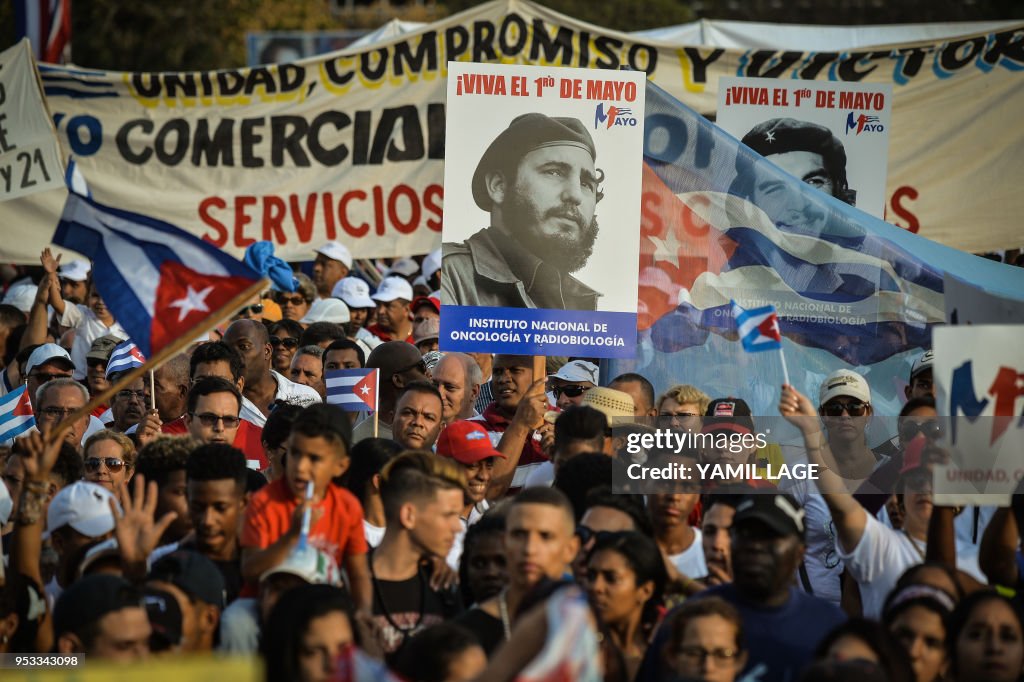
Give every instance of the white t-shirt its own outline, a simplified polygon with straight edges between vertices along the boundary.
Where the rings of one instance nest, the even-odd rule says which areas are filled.
[[[77,305],[66,302],[64,312],[58,323],[65,327],[74,327],[76,332],[70,355],[75,367],[73,377],[78,380],[85,379],[88,368],[86,356],[90,349],[93,341],[102,336],[111,335],[117,336],[123,340],[128,338],[128,334],[116,321],[109,327],[102,323],[88,307],[83,305]]]
[[[536,467],[532,468],[527,476],[523,488],[537,487],[552,487],[555,478],[555,474],[552,461],[538,463]]]
[[[700,529],[694,528],[695,535],[693,543],[683,552],[668,557],[678,571],[690,579],[701,579],[707,576],[708,572],[702,544],[702,533]]]
[[[923,563],[926,550],[926,543],[912,538],[906,533],[884,525],[869,513],[863,534],[858,544],[846,553],[840,543],[836,543],[838,552],[852,578],[858,583],[864,617],[876,620],[880,618],[885,599],[903,573],[912,566]]]
[[[273,369],[269,371],[277,384],[277,388],[272,402],[279,400],[302,407],[308,406],[312,404],[322,402],[320,395],[312,388],[292,381]],[[239,417],[262,428],[266,423],[267,417],[249,400],[243,396]]]

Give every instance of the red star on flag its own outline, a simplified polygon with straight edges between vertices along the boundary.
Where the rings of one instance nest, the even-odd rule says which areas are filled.
[[[365,403],[371,411],[377,411],[377,371],[375,370],[368,374],[353,385],[353,393]]]

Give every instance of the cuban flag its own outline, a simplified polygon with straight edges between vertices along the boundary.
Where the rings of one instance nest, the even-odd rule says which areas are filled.
[[[115,373],[128,371],[135,368],[140,367],[145,364],[146,359],[136,345],[130,339],[124,341],[119,344],[112,350],[106,367],[105,375],[108,380]]]
[[[214,246],[179,228],[153,218],[105,206],[87,197],[70,193],[52,242],[79,253],[93,261],[94,283],[107,306],[132,339],[144,357],[152,357],[165,346],[186,335],[209,316],[214,316],[261,279],[257,272]]]
[[[632,359],[611,359],[601,373],[639,372],[661,386],[680,380],[747,400],[755,414],[775,414],[779,386],[771,379],[781,362],[788,361],[796,389],[815,396],[822,380],[838,368],[854,369],[868,376],[879,413],[898,413],[912,361],[931,345],[931,327],[946,320],[942,277],[953,273],[980,288],[1012,297],[1024,287],[1024,271],[942,246],[873,217],[791,175],[649,82],[646,97],[637,355]],[[778,336],[787,338],[786,360],[769,353],[750,354],[736,339],[732,299],[754,310],[771,304],[778,312]],[[784,212],[799,206],[804,220],[789,219]]]
[[[757,352],[782,349],[782,340],[777,313],[773,306],[765,306],[750,310],[745,310],[734,301],[730,301],[738,333],[744,349],[748,352]]]
[[[14,0],[17,40],[25,37],[29,38],[35,58],[39,61],[62,64],[64,51],[71,38],[71,0]]]
[[[27,385],[23,385],[0,398],[0,443],[5,443],[12,440],[35,426],[35,420],[27,389]]]
[[[377,411],[378,371],[374,367],[364,369],[346,369],[330,370],[325,374],[326,394],[326,403],[337,406],[346,411]]]

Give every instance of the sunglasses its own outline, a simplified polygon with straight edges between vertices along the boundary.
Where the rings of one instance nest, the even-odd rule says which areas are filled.
[[[553,395],[557,398],[560,398],[563,394],[570,398],[575,398],[580,396],[589,389],[589,387],[578,385],[567,385],[565,386],[552,386],[550,390]]]
[[[247,306],[240,309],[237,314],[239,315],[252,314],[261,314],[264,312],[264,308],[263,304],[252,304],[254,305]]]
[[[105,458],[91,457],[87,457],[84,462],[85,469],[90,472],[96,472],[100,470],[101,466],[105,466],[107,470],[113,473],[118,473],[127,465],[124,461],[118,458],[110,457]]]
[[[223,423],[224,427],[229,429],[237,427],[241,421],[239,417],[228,415],[223,416],[210,413],[201,413],[203,414],[190,413],[192,417],[198,419],[205,427],[213,427],[219,422]]]
[[[605,539],[613,534],[611,531],[596,531],[584,525],[580,525],[576,527],[575,535],[579,538],[581,546],[586,546],[592,541],[597,542]]]
[[[821,407],[823,415],[831,417],[840,417],[844,412],[853,417],[859,417],[864,415],[869,407],[868,403],[857,401],[849,402],[831,402]]]
[[[278,296],[276,302],[280,305],[286,305],[299,306],[306,303],[306,299],[301,296]]]
[[[58,374],[37,372],[38,373],[30,373],[28,376],[37,380],[41,384],[46,383],[55,379],[64,378],[68,378],[72,376],[71,372]]]
[[[298,339],[291,337],[280,338],[276,336],[269,336],[269,343],[275,348],[282,346],[286,349],[295,349],[298,347],[299,343]]]
[[[933,441],[938,440],[943,437],[944,433],[943,426],[936,420],[929,420],[924,422],[906,421],[900,425],[899,431],[901,440],[905,442],[909,442],[915,438],[918,434],[924,435],[926,439]]]

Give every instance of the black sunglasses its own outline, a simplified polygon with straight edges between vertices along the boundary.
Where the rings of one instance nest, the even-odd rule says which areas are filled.
[[[229,429],[237,427],[241,421],[239,417],[228,415],[223,416],[210,413],[204,413],[198,414],[194,413],[190,413],[192,417],[199,420],[205,427],[214,427],[218,422],[222,422],[225,428]]]
[[[557,398],[560,398],[563,394],[570,398],[575,398],[580,396],[589,389],[589,387],[578,385],[566,385],[564,386],[552,386],[550,390],[553,395]]]
[[[611,531],[596,531],[584,525],[577,525],[575,533],[578,538],[579,538],[581,546],[587,546],[592,540],[595,542],[603,540],[613,534]]]
[[[282,346],[287,349],[295,349],[298,347],[299,343],[298,339],[291,337],[280,338],[276,336],[269,336],[269,342],[272,347]]]
[[[903,422],[900,426],[899,431],[901,440],[906,443],[911,441],[919,434],[924,435],[926,439],[934,441],[943,437],[944,433],[944,429],[941,423],[936,420],[929,420],[922,422],[917,422],[908,420]]]
[[[84,462],[85,469],[90,472],[95,472],[100,470],[101,465],[105,465],[108,470],[113,473],[119,473],[125,466],[125,462],[119,458],[109,457],[105,458],[91,457],[87,457]]]
[[[263,304],[255,304],[243,307],[238,311],[238,315],[251,314],[262,314],[264,310]]]
[[[839,417],[845,412],[853,417],[859,417],[865,414],[870,404],[858,401],[852,401],[850,402],[831,402],[821,407],[822,412],[825,416],[834,417]]]

